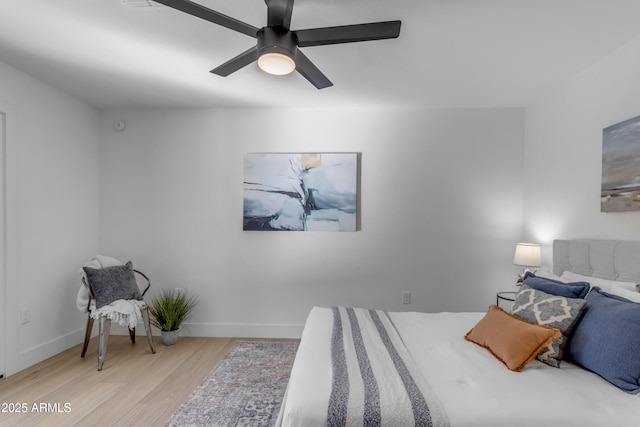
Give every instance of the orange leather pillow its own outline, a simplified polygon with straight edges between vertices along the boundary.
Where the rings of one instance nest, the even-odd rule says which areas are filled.
[[[476,324],[474,328],[465,335],[465,339],[486,348],[499,360],[505,364],[510,370],[519,372],[549,344],[563,334],[559,330],[545,325],[538,325],[532,324],[506,312],[497,306],[490,306],[486,315]]]

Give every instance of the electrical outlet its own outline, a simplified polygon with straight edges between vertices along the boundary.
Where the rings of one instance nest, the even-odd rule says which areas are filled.
[[[20,318],[21,324],[26,324],[30,322],[30,313],[29,309],[25,308],[22,308],[20,312]]]
[[[183,291],[183,289],[181,288],[176,287],[175,289],[174,287],[174,292],[177,293],[179,293]]]
[[[402,292],[402,304],[410,304],[411,302],[411,293],[409,292]]]

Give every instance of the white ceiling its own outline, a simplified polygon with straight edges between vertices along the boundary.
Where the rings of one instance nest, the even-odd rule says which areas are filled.
[[[640,0],[297,0],[294,5],[292,29],[299,29],[401,19],[403,23],[399,39],[305,48],[301,49],[335,85],[319,91],[297,73],[282,77],[265,75],[254,63],[225,78],[208,71],[255,45],[255,39],[166,7],[132,9],[119,0],[0,0],[0,59],[99,107],[229,107],[256,106],[329,107],[336,106],[419,105],[437,107],[506,107],[527,105],[536,95],[575,74],[640,34]],[[203,5],[260,28],[266,24],[265,0],[195,0]]]

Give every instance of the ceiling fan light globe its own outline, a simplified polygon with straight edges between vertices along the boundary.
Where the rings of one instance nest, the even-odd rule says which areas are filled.
[[[290,57],[284,54],[275,52],[269,52],[261,55],[258,60],[258,65],[260,69],[269,74],[276,75],[286,75],[292,73],[296,68],[295,61]]]

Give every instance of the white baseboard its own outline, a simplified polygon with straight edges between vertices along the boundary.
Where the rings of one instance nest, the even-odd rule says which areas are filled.
[[[250,338],[285,338],[300,339],[304,325],[280,324],[219,324],[185,323],[181,328],[180,336],[205,337],[227,337]],[[82,328],[41,344],[25,350],[19,354],[18,370],[23,370],[83,342],[86,329]],[[112,323],[110,335],[128,335],[128,329]],[[144,326],[140,323],[136,329],[139,336],[144,336]],[[153,327],[153,336],[159,336],[159,331]],[[94,325],[93,336],[97,334],[98,327]]]
[[[203,337],[226,337],[249,338],[285,338],[300,339],[304,325],[278,324],[220,324],[198,323],[184,323],[180,329],[180,336]],[[128,335],[128,328],[120,326],[116,324],[112,324],[111,331],[111,335]],[[139,323],[136,329],[138,335],[142,336],[145,334],[143,325]],[[154,336],[160,336],[159,330],[152,326]]]
[[[49,341],[27,349],[19,353],[18,358],[18,370],[22,370],[26,368],[34,365],[46,359],[62,352],[84,341],[85,328],[82,328],[69,333]],[[77,356],[80,357],[80,351]]]
[[[227,337],[250,338],[289,338],[300,339],[304,325],[280,324],[214,324],[192,323],[185,323],[181,328],[181,336],[208,337]]]
[[[304,325],[286,324],[221,324],[199,323],[184,323],[181,328],[181,336],[204,337],[227,337],[250,338],[283,338],[300,339]],[[128,328],[112,323],[110,335],[128,335]],[[136,330],[138,336],[145,336],[145,331],[143,324],[139,322]],[[84,338],[84,328],[83,330],[74,332],[73,334],[78,334],[78,341],[68,347],[82,342]],[[152,327],[152,335],[159,336],[160,334],[158,328]],[[94,325],[92,337],[97,336],[97,321]]]

